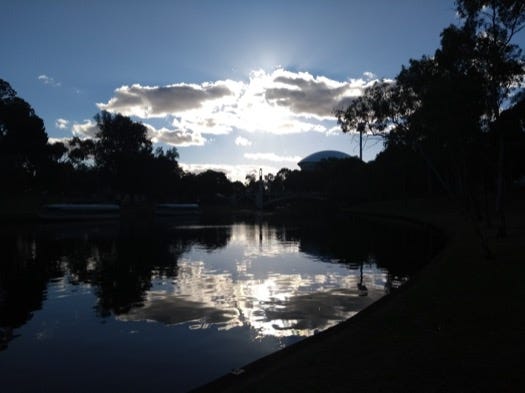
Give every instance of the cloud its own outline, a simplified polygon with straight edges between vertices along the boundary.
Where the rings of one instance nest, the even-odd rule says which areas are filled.
[[[67,146],[69,143],[71,139],[70,137],[65,137],[59,138],[49,137],[48,139],[48,143],[50,144],[61,143],[65,144]]]
[[[173,146],[185,147],[186,146],[201,146],[205,144],[206,140],[200,133],[191,131],[178,129],[172,130],[168,129],[164,127],[159,129],[155,129],[152,125],[144,124],[148,130],[148,137],[155,143],[164,143]]]
[[[295,156],[280,156],[273,153],[245,153],[243,158],[260,161],[283,162],[298,163],[303,157]]]
[[[118,112],[127,116],[136,116],[141,118],[162,117],[172,114],[179,114],[188,111],[202,108],[205,103],[234,95],[234,91],[230,87],[229,81],[220,81],[213,83],[204,83],[200,85],[182,83],[163,86],[142,86],[138,83],[131,86],[123,86],[115,90],[115,96],[106,103],[97,103],[98,109],[114,112]]]
[[[248,147],[252,145],[252,142],[246,138],[242,137],[243,136],[238,136],[235,140],[235,145],[244,147]]]
[[[228,116],[226,113],[217,113],[212,116],[211,115],[203,116],[195,115],[191,117],[174,117],[172,121],[172,126],[179,129],[190,130],[194,132],[216,135],[228,135],[232,130],[232,126],[227,124],[227,121],[220,120]]]
[[[327,137],[328,136],[340,135],[342,131],[341,132],[341,127],[338,125],[334,125],[334,126],[329,128],[326,133]]]
[[[221,80],[196,84],[179,83],[162,86],[143,86],[139,84],[127,85],[117,88],[113,97],[105,103],[97,103],[99,109],[145,119],[162,117],[171,122],[173,127],[186,135],[226,135],[237,129],[249,132],[259,132],[277,134],[288,134],[310,132],[328,133],[327,122],[334,122],[333,109],[344,107],[374,81],[368,78],[373,74],[367,74],[365,79],[353,79],[346,81],[338,81],[322,76],[315,76],[306,72],[292,72],[280,68],[269,72],[258,70],[251,73],[248,81]]]
[[[55,124],[56,128],[61,129],[66,129],[69,124],[69,121],[65,119],[61,118],[58,118],[55,122]]]
[[[37,77],[38,81],[39,80],[44,84],[52,86],[57,87],[61,86],[61,82],[56,81],[55,79],[51,77],[44,74],[42,74]]]
[[[171,130],[164,127],[157,129],[153,126],[149,124],[143,124],[147,129],[149,139],[150,139],[155,143],[164,143],[173,146],[201,146],[205,144],[206,140],[199,132],[195,132],[191,130],[179,129],[175,129]],[[99,131],[97,124],[93,121],[88,119],[81,123],[75,123],[72,127],[72,134],[82,139],[94,139]]]
[[[78,137],[82,139],[91,139],[96,137],[96,135],[99,131],[97,124],[93,121],[88,119],[84,121],[84,123],[79,124],[75,122],[72,127],[72,131],[73,135]]]
[[[322,76],[315,77],[308,73],[304,72],[294,73],[283,70],[278,70],[274,75],[273,81],[275,86],[266,89],[265,94],[268,101],[288,108],[293,112],[304,116],[311,117],[328,118],[333,117],[334,108],[342,106],[354,97],[361,95],[366,83],[364,80],[352,80],[349,82],[338,82]]]

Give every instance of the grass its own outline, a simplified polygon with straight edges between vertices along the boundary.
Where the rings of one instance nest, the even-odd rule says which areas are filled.
[[[228,375],[197,390],[203,392],[512,392],[525,391],[523,360],[525,352],[525,318],[523,314],[525,295],[525,208],[520,200],[508,210],[509,238],[496,239],[495,229],[483,228],[494,257],[490,260],[485,258],[473,225],[449,201],[420,201],[396,202],[363,205],[353,209],[353,214],[395,217],[428,223],[441,229],[449,237],[446,246],[413,280],[391,296],[387,296],[344,323],[246,366],[243,374],[238,376]]]

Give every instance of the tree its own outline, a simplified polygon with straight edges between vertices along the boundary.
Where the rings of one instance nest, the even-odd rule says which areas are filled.
[[[465,26],[470,26],[476,33],[476,65],[484,77],[484,84],[487,109],[485,115],[494,128],[497,135],[498,150],[497,167],[497,186],[496,209],[500,217],[499,235],[506,236],[506,221],[504,207],[505,181],[506,153],[506,130],[498,126],[501,113],[513,90],[523,81],[525,72],[523,64],[525,60],[519,47],[512,43],[514,36],[525,27],[525,3],[521,0],[456,0],[456,9],[465,22]]]
[[[234,193],[234,186],[222,171],[207,170],[197,174],[189,173],[185,173],[181,180],[181,190],[186,200],[194,202],[197,201],[203,204],[212,204],[212,205],[229,203],[229,197]]]
[[[118,171],[121,161],[127,161],[142,156],[148,156],[152,154],[152,143],[147,137],[147,129],[143,124],[132,121],[131,119],[120,114],[113,115],[105,111],[102,112],[94,117],[100,132],[96,133],[97,140],[95,146],[95,157],[96,165],[110,172]]]
[[[412,90],[394,82],[384,81],[374,83],[370,88],[366,88],[363,95],[358,97],[351,101],[347,108],[335,110],[335,115],[340,126],[344,133],[353,132],[358,132],[360,137],[360,150],[359,157],[362,161],[362,138],[363,134],[368,134],[385,136],[391,128],[395,126],[400,131],[406,126],[407,118],[417,107],[417,97]]]
[[[95,151],[95,142],[91,139],[87,139],[83,140],[75,136],[69,141],[68,146],[68,159],[71,164],[77,169],[81,168],[87,168],[89,160],[93,160]]]
[[[94,144],[94,160],[96,168],[109,186],[123,193],[143,194],[151,190],[151,175],[149,171],[151,167],[152,153],[152,143],[147,137],[147,129],[143,124],[132,121],[131,119],[120,114],[113,114],[103,111],[95,116],[95,120],[99,129]]]
[[[38,117],[32,107],[25,101],[17,96],[16,91],[5,81],[0,78],[0,175],[2,183],[9,189],[21,191],[35,186],[41,168],[49,157],[47,142],[48,137],[42,119]]]
[[[51,144],[48,144],[48,151],[49,156],[54,163],[62,162],[64,158],[65,157],[66,157],[68,152],[68,148],[66,146],[63,142],[55,142]]]
[[[485,177],[480,168],[486,168],[487,155],[491,150],[487,145],[487,132],[498,126],[498,116],[511,95],[513,86],[518,86],[523,77],[523,62],[520,49],[511,43],[512,37],[522,28],[525,21],[525,4],[520,1],[501,1],[465,0],[456,2],[459,15],[464,19],[463,26],[449,26],[441,33],[441,46],[432,57],[424,57],[419,60],[410,60],[409,67],[404,67],[393,83],[378,83],[367,89],[345,109],[335,112],[343,132],[354,131],[379,134],[385,137],[386,146],[407,145],[420,153],[441,183],[449,192],[470,199],[475,198],[478,193],[480,179]],[[499,136],[499,195],[502,191],[504,144],[503,129],[496,132]]]
[[[467,26],[460,28],[450,26],[441,33],[441,45],[432,59],[424,57],[420,60],[411,60],[409,67],[403,69],[396,79],[399,84],[413,91],[418,98],[417,106],[407,119],[408,128],[403,130],[395,129],[387,137],[387,143],[401,142],[413,147],[421,153],[444,187],[451,193],[466,199],[475,198],[478,192],[476,184],[479,178],[480,153],[483,149],[483,136],[481,124],[484,111],[483,77],[476,66],[474,49],[475,37],[474,31]]]
[[[166,150],[158,146],[154,153],[153,159],[151,161],[151,166],[150,175],[154,182],[153,186],[158,198],[162,199],[171,200],[174,196],[180,186],[180,180],[183,175],[183,171],[178,164],[177,160],[179,156],[177,149],[173,147]]]

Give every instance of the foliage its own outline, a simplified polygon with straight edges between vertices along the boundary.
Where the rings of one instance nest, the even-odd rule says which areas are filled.
[[[3,184],[12,191],[21,191],[35,187],[40,177],[42,169],[46,166],[52,152],[47,147],[47,136],[42,119],[38,117],[32,107],[24,100],[18,97],[16,91],[5,81],[0,78],[0,177]]]
[[[99,131],[96,135],[97,140],[95,144],[95,161],[97,166],[111,173],[118,172],[122,164],[131,164],[130,160],[146,157],[152,155],[152,143],[147,137],[147,129],[143,124],[132,121],[130,118],[117,114],[113,115],[103,110],[101,113],[96,115],[95,118]]]
[[[351,101],[347,108],[335,110],[335,114],[343,132],[361,132],[379,135],[384,135],[394,126],[400,128],[405,127],[407,117],[414,112],[417,107],[418,102],[417,97],[413,91],[400,84],[390,81],[381,81],[374,84],[365,90],[362,96],[360,96]]]
[[[234,186],[222,171],[220,172],[211,170],[207,170],[198,174],[186,173],[181,180],[181,185],[182,193],[186,201],[197,201],[202,204],[212,204],[214,205],[229,204],[229,199],[233,194],[234,190]]]
[[[475,200],[480,193],[481,187],[489,188],[488,174],[498,176],[498,194],[502,193],[503,179],[511,179],[511,174],[518,177],[520,165],[508,165],[518,159],[512,148],[505,147],[512,143],[519,145],[516,118],[510,99],[523,80],[525,62],[520,48],[512,43],[512,37],[525,26],[525,2],[509,0],[458,0],[456,4],[458,13],[463,20],[462,26],[449,26],[441,33],[441,44],[433,56],[410,61],[408,66],[404,66],[394,82],[379,82],[365,90],[363,95],[353,100],[348,107],[335,113],[342,132],[361,132],[378,134],[384,137],[387,150],[405,146],[419,153],[433,175],[445,189],[467,201]],[[504,122],[499,119],[506,107],[509,111]]]

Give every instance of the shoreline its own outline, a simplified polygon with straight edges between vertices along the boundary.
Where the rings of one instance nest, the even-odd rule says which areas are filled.
[[[493,260],[486,260],[483,256],[474,229],[448,201],[421,201],[397,202],[367,204],[348,209],[349,213],[422,223],[440,229],[446,236],[445,246],[410,281],[394,293],[379,300],[352,318],[322,332],[244,366],[241,375],[229,374],[197,388],[191,392],[438,392],[479,392],[524,391],[525,384],[522,374],[522,355],[525,351],[521,299],[525,299],[525,291],[519,279],[525,275],[523,244],[525,244],[525,209],[517,204],[512,207],[512,218],[509,223],[510,235],[508,239],[497,239],[489,228],[484,231],[495,256]],[[505,271],[498,276],[494,270],[503,266]]]

